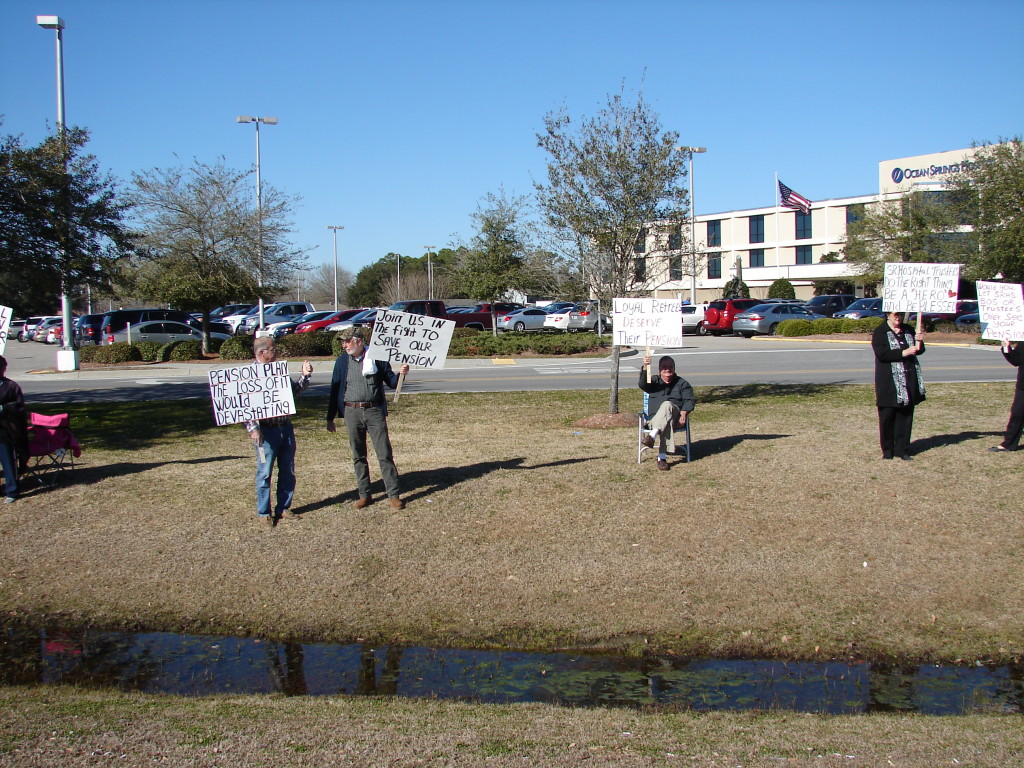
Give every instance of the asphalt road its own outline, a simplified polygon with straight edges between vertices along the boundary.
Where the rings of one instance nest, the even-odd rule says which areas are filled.
[[[873,379],[873,357],[866,343],[806,341],[776,338],[694,337],[682,348],[656,351],[675,356],[678,372],[696,386],[724,386],[757,383],[813,384],[872,383]],[[8,342],[5,355],[9,362],[8,376],[19,382],[31,402],[106,401],[172,399],[209,396],[206,374],[210,364],[166,364],[62,373],[55,373],[56,347],[35,343]],[[444,370],[412,370],[403,386],[403,393],[444,392],[538,391],[572,389],[607,389],[611,369],[607,358],[520,359],[510,360],[449,360]],[[922,361],[926,382],[1015,381],[1015,369],[1006,364],[996,347],[930,345]],[[626,353],[620,361],[620,387],[635,387],[642,354]],[[316,361],[311,394],[327,395],[332,361]]]

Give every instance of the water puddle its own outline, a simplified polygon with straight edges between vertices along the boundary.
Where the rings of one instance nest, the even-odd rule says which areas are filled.
[[[776,709],[831,714],[888,711],[941,715],[983,711],[1024,712],[1024,667],[892,666],[875,664],[667,658],[635,659],[605,655],[467,650],[268,641],[260,639],[151,632],[7,628],[0,629],[0,684],[63,684],[193,696],[220,694],[382,695],[495,702],[544,702],[575,706],[654,706],[704,710]]]

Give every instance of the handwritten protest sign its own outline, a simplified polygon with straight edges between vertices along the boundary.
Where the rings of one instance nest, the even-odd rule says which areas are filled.
[[[887,312],[922,312],[955,313],[959,281],[960,264],[896,263],[886,263],[884,269],[883,300],[883,310]]]
[[[1021,284],[977,281],[980,317],[983,338],[995,340],[1024,340],[1024,296]]]
[[[394,368],[403,364],[417,367],[435,369],[444,368],[456,321],[403,312],[381,309],[376,315],[372,337],[367,353],[371,359],[389,362]]]
[[[286,361],[269,363],[256,363],[236,368],[211,370],[208,375],[214,414],[218,426],[294,414],[296,409]]]
[[[677,299],[624,298],[614,298],[612,318],[613,322],[613,343],[617,346],[645,347],[650,348],[683,346],[681,301]]]
[[[5,352],[6,344],[9,333],[11,320],[13,316],[13,310],[8,307],[0,305],[0,356]]]

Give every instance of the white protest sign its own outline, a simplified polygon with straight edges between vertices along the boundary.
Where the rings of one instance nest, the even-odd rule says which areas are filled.
[[[613,345],[620,346],[659,348],[683,346],[681,301],[677,299],[627,298],[614,298],[612,315],[613,327]]]
[[[208,373],[212,404],[217,426],[295,414],[296,408],[286,360],[272,363],[256,363],[236,368],[213,370]]]
[[[381,309],[376,314],[373,332],[367,353],[371,359],[389,362],[394,368],[403,364],[423,368],[440,369],[444,367],[456,321],[410,313]]]
[[[1021,284],[977,281],[980,317],[983,338],[994,340],[1024,340],[1024,296]]]
[[[883,300],[883,310],[887,312],[922,312],[955,313],[959,282],[960,264],[898,263],[886,263],[884,269]]]
[[[8,307],[0,305],[0,356],[4,353],[9,332],[11,320],[13,316],[13,310]]]

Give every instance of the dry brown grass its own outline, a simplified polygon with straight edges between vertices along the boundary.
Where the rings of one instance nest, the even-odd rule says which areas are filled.
[[[1019,765],[1024,743],[1019,716],[977,715],[956,718],[886,715],[828,717],[780,713],[664,713],[615,709],[569,709],[540,704],[497,706],[454,702],[367,698],[294,698],[228,696],[198,699],[55,689],[0,689],[0,765],[27,768],[106,765],[130,766],[179,765],[248,768],[255,766],[554,766],[585,765],[594,768],[629,766],[821,766],[928,768],[941,765],[998,768]]]
[[[679,653],[807,658],[1011,659],[1021,656],[1024,554],[1019,521],[1019,458],[987,453],[1005,423],[1011,384],[934,385],[914,424],[918,458],[909,463],[880,460],[871,388],[756,387],[699,389],[694,431],[696,461],[660,474],[651,460],[635,464],[635,429],[581,429],[572,424],[605,408],[606,392],[403,396],[391,413],[391,432],[409,506],[401,512],[379,503],[358,512],[346,440],[323,430],[323,401],[305,401],[297,421],[299,440],[297,519],[266,531],[255,524],[252,456],[242,427],[213,428],[205,402],[72,406],[73,422],[87,450],[81,468],[55,491],[34,493],[0,512],[0,605],[10,617],[53,616],[99,624],[326,639],[541,648],[598,646]],[[624,393],[623,411],[638,409],[639,392]]]

